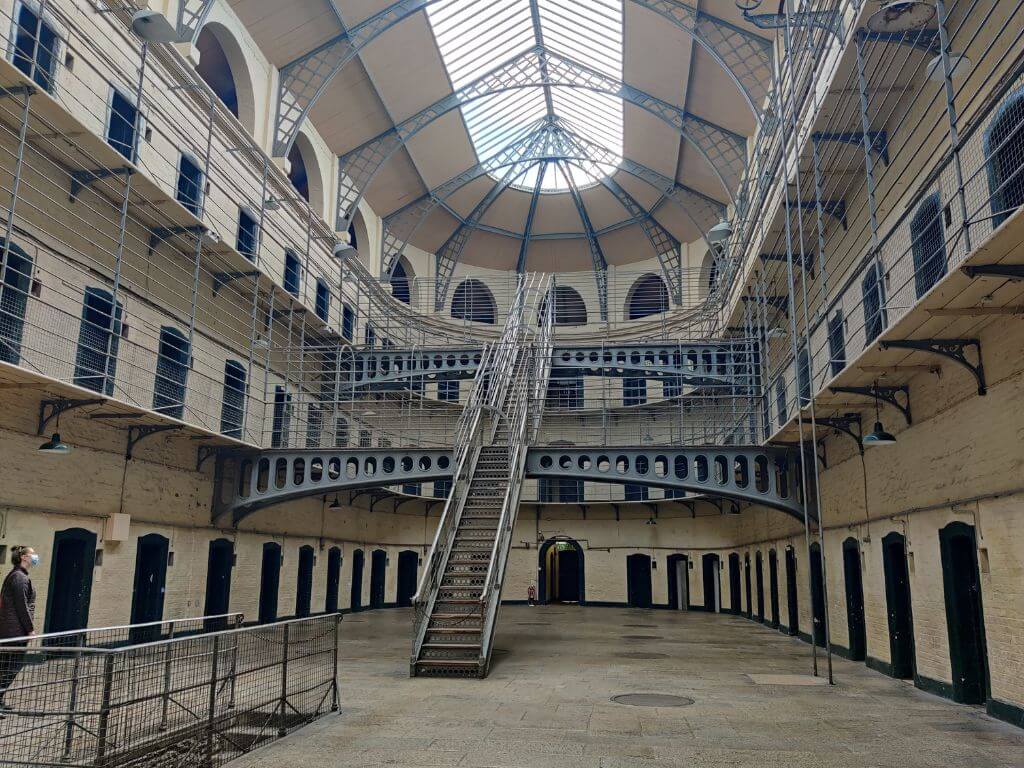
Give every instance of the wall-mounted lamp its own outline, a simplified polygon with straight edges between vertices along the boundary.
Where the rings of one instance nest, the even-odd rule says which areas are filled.
[[[709,243],[716,244],[725,242],[732,236],[733,232],[732,226],[724,217],[720,222],[712,227],[707,234],[707,239]]]
[[[951,78],[960,79],[966,78],[970,73],[972,69],[972,62],[963,54],[949,52],[948,56],[950,73]],[[938,54],[932,59],[927,66],[926,71],[928,80],[934,82],[944,82],[945,76],[942,61],[942,54]]]
[[[178,32],[171,24],[164,14],[153,10],[140,10],[133,15],[131,24],[132,30],[138,37],[147,42],[156,43],[173,43],[179,41]]]
[[[48,441],[39,446],[38,452],[48,456],[57,456],[66,455],[72,451],[70,446],[62,442],[61,438],[59,433],[54,433]]]

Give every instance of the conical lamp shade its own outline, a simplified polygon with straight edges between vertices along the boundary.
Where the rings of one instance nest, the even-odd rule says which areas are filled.
[[[896,437],[884,430],[881,422],[875,422],[872,432],[863,437],[862,444],[866,447],[870,447],[884,445],[891,445],[896,443]]]
[[[63,443],[59,433],[56,433],[46,442],[38,447],[38,452],[48,455],[65,455],[71,452],[71,447]]]

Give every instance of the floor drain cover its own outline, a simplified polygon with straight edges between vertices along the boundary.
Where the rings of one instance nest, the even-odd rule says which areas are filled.
[[[663,636],[651,635],[625,635],[621,637],[624,640],[629,640],[633,641],[642,640],[659,640],[664,639]]]
[[[658,653],[628,652],[617,654],[618,658],[623,658],[641,660],[649,660],[669,658],[669,654]]]
[[[613,696],[610,700],[615,703],[633,706],[648,707],[682,707],[695,704],[694,700],[686,697],[663,694],[638,693]]]

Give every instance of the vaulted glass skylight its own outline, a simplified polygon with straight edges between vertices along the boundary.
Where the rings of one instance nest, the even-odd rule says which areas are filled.
[[[446,0],[427,6],[428,15],[452,84],[458,90],[538,47],[621,81],[623,52],[623,0]],[[564,127],[606,150],[620,162],[623,150],[623,105],[620,99],[580,88],[562,86],[544,87],[513,87],[517,84],[543,82],[543,57],[531,57],[527,68],[515,67],[515,75],[505,78],[510,89],[468,102],[461,109],[478,157],[485,161],[534,129],[547,117],[557,118]],[[616,165],[587,163],[569,165],[574,182],[581,187],[592,185],[613,172]],[[533,191],[543,165],[535,164],[527,168],[515,167],[512,186]],[[565,191],[568,183],[564,175],[549,169],[541,181],[542,192]],[[497,179],[503,178],[509,169],[500,167],[492,175]],[[552,79],[556,82],[566,82],[564,77]]]

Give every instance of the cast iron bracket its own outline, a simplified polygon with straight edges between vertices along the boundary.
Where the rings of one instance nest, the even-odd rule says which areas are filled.
[[[220,289],[232,281],[245,278],[251,278],[258,277],[261,273],[257,270],[251,270],[249,271],[221,272],[217,272],[213,274],[213,295],[216,297]]]
[[[161,243],[176,235],[185,234],[191,234],[198,238],[202,236],[207,230],[206,226],[196,225],[191,226],[169,227],[155,227],[150,230],[150,237],[148,243],[148,255],[152,256],[157,246]]]
[[[129,177],[134,174],[134,169],[127,166],[115,168],[104,168],[71,172],[70,202],[75,202],[81,191],[96,181],[115,176],[122,176]]]
[[[199,446],[197,452],[196,472],[200,471],[205,463],[208,459],[217,455],[218,447],[214,446]]]
[[[814,132],[811,137],[813,142],[836,142],[859,146],[863,146],[865,136],[864,132]],[[867,136],[869,143],[869,148],[887,167],[889,163],[888,138],[886,130],[868,131]]]
[[[814,254],[805,251],[802,261],[796,253],[793,258],[793,264],[804,269],[812,279],[815,274]],[[762,253],[758,255],[762,262],[766,262],[773,261],[786,263],[790,260],[786,253]]]
[[[900,386],[870,386],[866,387],[852,386],[848,387],[838,386],[829,388],[831,392],[863,395],[892,406],[903,414],[908,426],[912,424],[908,385]],[[896,398],[900,394],[904,395],[905,405]]]
[[[1000,277],[1013,280],[1024,280],[1024,265],[1018,264],[990,264],[988,265],[971,265],[962,267],[961,270],[968,278],[985,277]]]
[[[864,450],[862,441],[863,437],[862,432],[862,424],[860,415],[856,413],[849,413],[836,417],[816,418],[816,423],[829,428],[846,435],[855,441],[858,449],[859,453],[863,454]],[[818,458],[822,458],[823,466],[828,467],[823,456]]]
[[[48,423],[65,412],[75,409],[93,405],[103,404],[107,400],[100,398],[84,399],[75,400],[67,399],[45,400],[40,402],[38,426],[37,434],[42,436]]]
[[[128,427],[128,439],[126,453],[126,459],[133,459],[133,449],[141,442],[152,435],[165,432],[181,430],[183,426],[173,424],[171,425],[147,425]]]
[[[908,349],[933,353],[953,360],[969,370],[978,382],[978,395],[985,395],[987,390],[981,353],[980,341],[976,339],[923,339],[921,340],[901,340],[883,341],[879,343],[883,350],[891,348]],[[972,363],[966,356],[967,347],[974,347],[977,363]]]

